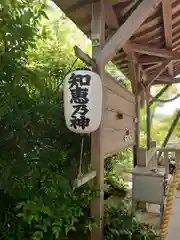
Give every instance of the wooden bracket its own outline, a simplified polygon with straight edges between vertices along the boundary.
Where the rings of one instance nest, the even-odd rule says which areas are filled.
[[[94,179],[96,176],[96,171],[92,171],[94,170],[87,172],[89,173],[83,174],[83,175],[76,178],[73,185],[74,188],[78,188],[90,181]]]

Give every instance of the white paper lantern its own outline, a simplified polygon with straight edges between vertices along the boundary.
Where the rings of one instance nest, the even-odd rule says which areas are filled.
[[[82,134],[87,134],[93,132],[97,130],[100,124],[102,115],[102,83],[101,79],[99,75],[89,70],[77,70],[67,75],[64,81],[64,111],[66,123],[68,129],[74,132]]]

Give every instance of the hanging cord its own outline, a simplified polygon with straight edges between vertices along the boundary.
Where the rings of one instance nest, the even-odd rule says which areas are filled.
[[[159,99],[155,97],[154,98],[151,94],[150,97],[152,98],[153,102],[158,102],[167,103],[175,100],[179,98],[180,96],[180,94],[177,94],[176,96],[170,99]],[[140,82],[140,83],[143,90],[145,90],[145,87],[143,81]]]
[[[57,87],[57,91],[58,91],[60,86],[61,86],[63,82],[65,77],[71,72],[76,63],[79,58],[77,57],[72,64],[68,71],[66,72],[64,76],[60,82]]]
[[[165,100],[167,99],[162,100],[164,99],[159,99],[152,96],[150,97],[152,98],[154,102],[158,102],[167,103],[175,100],[179,98],[180,96],[180,94],[177,94],[176,96],[170,99]]]
[[[84,137],[82,137],[81,144],[80,157],[79,166],[78,177],[82,176],[82,162],[83,158],[84,146]]]

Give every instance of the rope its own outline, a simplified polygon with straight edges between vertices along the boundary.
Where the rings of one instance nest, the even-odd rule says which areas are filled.
[[[156,97],[153,97],[151,94],[150,97],[152,98],[153,102],[158,102],[167,103],[175,100],[179,98],[180,96],[180,94],[177,94],[177,95],[170,99],[160,99]],[[145,86],[142,80],[140,83],[143,90],[145,91]]]
[[[64,79],[71,71],[75,65],[77,61],[79,58],[77,57],[74,61],[69,69],[64,75],[64,76],[60,82],[59,83],[57,87],[58,91],[59,89],[59,88],[62,84],[64,80]]]
[[[167,100],[165,99],[159,99],[155,97],[151,96],[151,98],[152,98],[154,102],[158,102],[167,103],[175,100],[179,98],[180,96],[180,94],[177,94],[176,96],[172,98]]]
[[[169,188],[169,190],[167,196],[166,206],[164,214],[163,223],[161,224],[160,231],[160,239],[162,240],[166,240],[168,236],[168,227],[172,214],[173,206],[173,202],[175,198],[176,193],[176,189],[178,185],[180,182],[180,162],[178,158],[178,161],[177,168],[173,176],[173,179],[171,184]]]
[[[81,144],[80,158],[79,166],[78,177],[82,176],[82,162],[83,156],[84,142],[84,137],[82,137]]]

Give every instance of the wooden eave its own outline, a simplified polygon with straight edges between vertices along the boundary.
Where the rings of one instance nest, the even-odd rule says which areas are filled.
[[[150,84],[166,84],[177,83],[175,78],[180,72],[180,0],[162,0],[162,1],[145,20],[128,41],[125,46],[118,50],[112,60],[113,62],[128,79],[132,78],[133,71],[131,69],[130,63],[136,59],[136,63],[140,66],[140,70],[147,76],[144,81],[148,81],[147,86]],[[106,20],[106,39],[109,39],[123,24],[142,2],[142,0],[105,0],[107,9]],[[99,0],[53,0],[77,26],[80,29],[90,38],[91,26],[91,12],[92,3]],[[159,69],[160,74],[156,75]],[[163,81],[164,76],[166,80]]]

